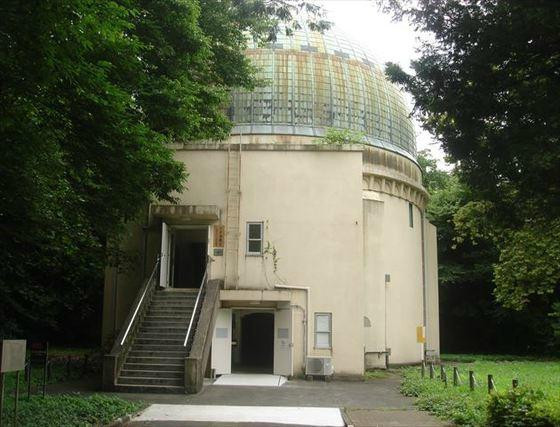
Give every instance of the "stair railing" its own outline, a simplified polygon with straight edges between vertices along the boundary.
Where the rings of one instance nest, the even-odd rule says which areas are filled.
[[[126,320],[123,325],[115,341],[110,353],[104,357],[104,387],[108,389],[114,384],[122,366],[126,356],[138,329],[141,320],[147,308],[158,283],[158,274],[160,263],[160,257],[159,255],[153,269],[148,279],[144,281],[130,310]]]
[[[188,327],[183,346],[186,350],[190,350],[187,346],[192,339],[193,329],[196,325],[195,321],[198,319],[201,306],[202,306],[201,301],[205,291],[205,284],[206,286],[210,262],[213,260],[209,257],[208,257],[204,274],[202,280],[193,309],[193,312],[190,319]]]

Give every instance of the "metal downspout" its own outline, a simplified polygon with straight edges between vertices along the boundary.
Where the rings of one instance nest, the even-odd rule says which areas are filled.
[[[427,287],[426,272],[426,263],[425,259],[426,255],[425,242],[425,215],[423,211],[421,211],[421,233],[422,255],[422,269],[423,303],[423,324],[425,333],[423,347],[423,355],[422,360],[426,360],[427,340],[427,292],[426,285]]]

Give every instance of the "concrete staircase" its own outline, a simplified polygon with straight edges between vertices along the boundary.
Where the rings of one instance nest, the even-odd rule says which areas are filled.
[[[192,315],[198,289],[170,289],[156,291],[149,306],[145,316],[142,320],[137,334],[127,355],[116,382],[116,389],[120,391],[135,392],[160,392],[182,393],[185,389],[185,360],[187,349],[183,346],[189,323]]]

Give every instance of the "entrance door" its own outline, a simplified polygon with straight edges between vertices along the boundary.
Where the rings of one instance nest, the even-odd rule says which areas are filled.
[[[200,287],[206,269],[208,245],[208,230],[206,227],[195,229],[182,229],[178,228],[173,231],[171,273],[172,278],[171,283],[174,288],[196,288]]]
[[[168,225],[164,222],[162,222],[161,248],[160,269],[160,280],[159,285],[162,287],[169,287],[169,277],[170,255],[170,234]]]
[[[231,370],[232,324],[232,309],[219,309],[217,316],[212,340],[211,361],[211,366],[215,371],[215,375],[231,374]]]
[[[292,312],[290,308],[276,310],[275,314],[274,349],[274,364],[273,373],[277,375],[293,376],[292,364],[293,352],[292,329]]]

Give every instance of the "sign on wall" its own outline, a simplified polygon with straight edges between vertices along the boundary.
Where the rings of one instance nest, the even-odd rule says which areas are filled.
[[[224,247],[225,235],[225,227],[222,225],[214,225],[213,228],[213,247],[216,248],[222,248]]]
[[[416,330],[417,338],[417,342],[420,343],[425,343],[426,339],[425,338],[425,327],[423,326],[417,326]]]

